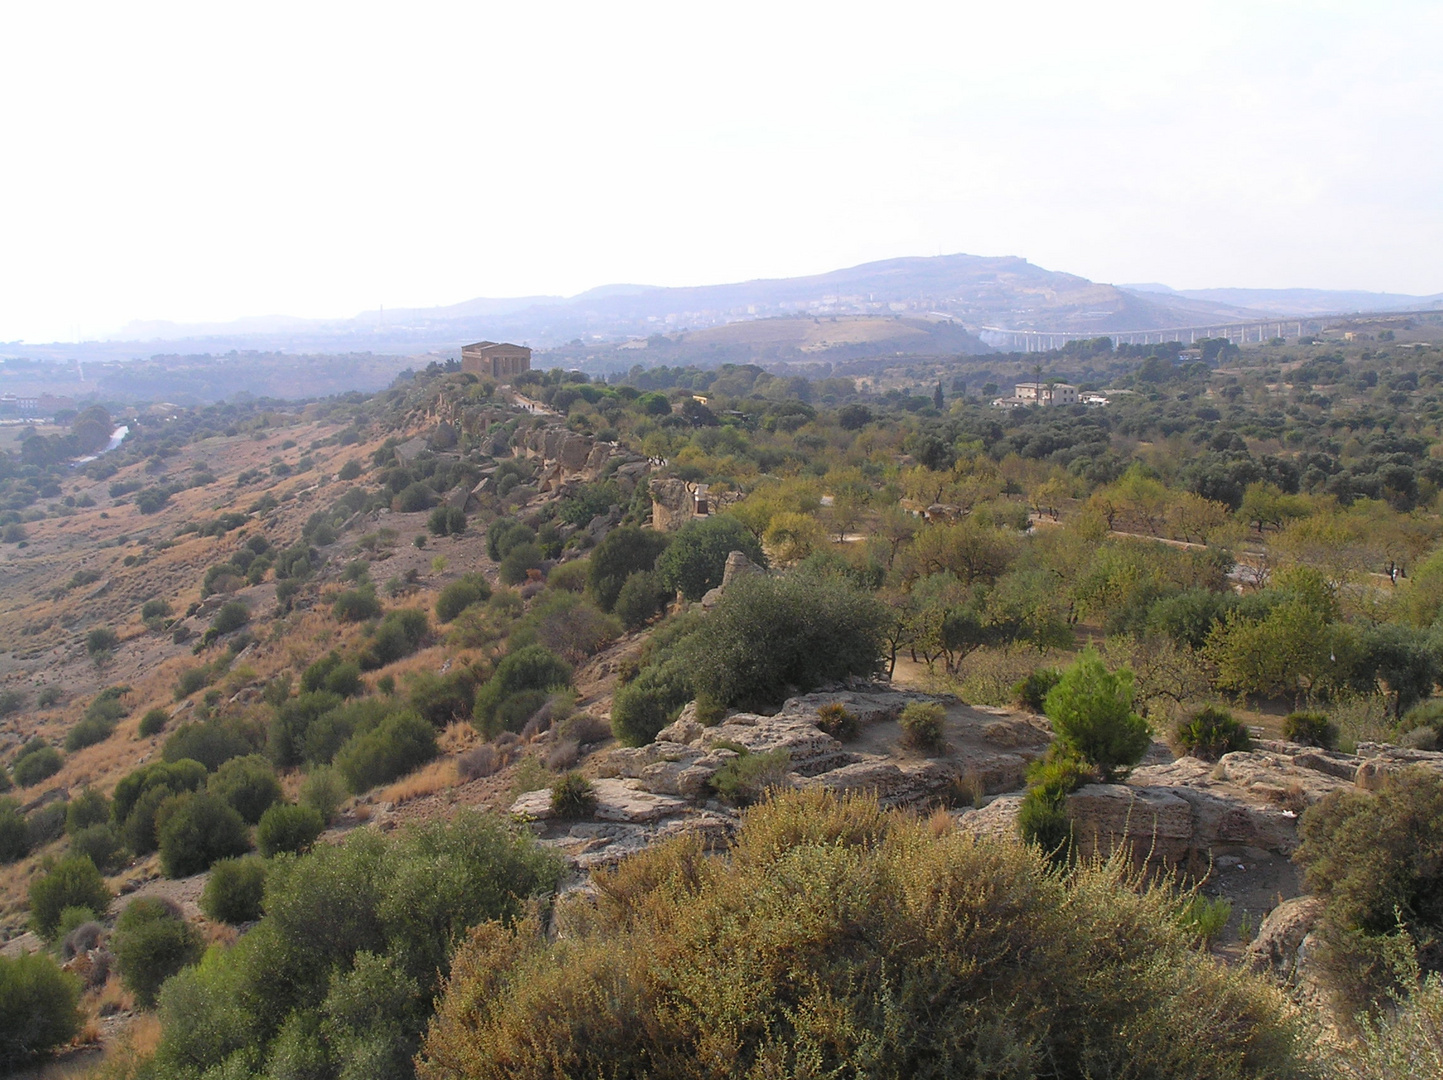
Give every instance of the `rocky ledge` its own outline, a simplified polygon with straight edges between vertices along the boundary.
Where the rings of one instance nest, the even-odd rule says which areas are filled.
[[[1230,753],[1214,764],[1191,757],[1140,766],[1121,784],[1087,784],[1069,797],[1069,811],[1082,855],[1107,854],[1124,844],[1137,859],[1177,864],[1204,862],[1229,849],[1254,849],[1288,857],[1298,845],[1298,814],[1337,789],[1376,790],[1385,776],[1415,765],[1443,771],[1443,754],[1363,743],[1355,755],[1265,739],[1249,751]],[[980,834],[1013,830],[1019,797],[962,816],[961,827]]]

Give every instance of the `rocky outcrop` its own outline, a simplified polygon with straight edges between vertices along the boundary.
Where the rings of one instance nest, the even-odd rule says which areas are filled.
[[[979,808],[966,809],[959,815],[957,825],[959,831],[980,837],[991,837],[996,838],[1017,836],[1017,818],[1023,796],[1019,793],[1000,795]]]
[[[703,609],[710,609],[716,605],[733,582],[742,577],[765,574],[764,570],[755,564],[741,551],[731,551],[728,556],[724,568],[723,579],[720,585],[708,591],[702,598],[700,603]]]
[[[585,822],[573,824],[563,834],[541,841],[567,856],[578,871],[585,873],[610,866],[653,845],[681,835],[692,834],[700,836],[704,847],[710,850],[721,849],[735,835],[739,822],[738,814],[726,811],[700,809],[683,816],[671,817],[648,823]]]
[[[662,531],[673,531],[680,528],[695,515],[693,495],[694,488],[683,480],[671,477],[660,477],[651,479],[650,490],[652,501],[652,527]]]
[[[537,480],[538,492],[563,492],[568,485],[593,482],[610,475],[628,498],[650,467],[646,459],[626,450],[618,444],[601,440],[592,435],[578,433],[558,424],[543,425],[517,435],[515,451],[517,456],[540,461],[541,469]]]
[[[603,822],[640,823],[651,822],[686,811],[689,807],[685,800],[645,790],[640,784],[614,779],[602,779],[592,782],[597,805],[592,817]],[[510,814],[529,820],[545,820],[555,816],[551,806],[552,790],[548,788],[522,794],[510,807]]]
[[[1282,901],[1265,917],[1254,940],[1245,949],[1244,961],[1253,971],[1271,976],[1284,984],[1296,984],[1304,973],[1307,957],[1305,943],[1322,915],[1324,903],[1320,897],[1305,895]]]
[[[1107,854],[1124,844],[1134,856],[1176,864],[1188,860],[1206,861],[1212,852],[1234,848],[1254,848],[1287,856],[1297,847],[1297,819],[1300,812],[1332,791],[1352,786],[1337,773],[1347,773],[1346,764],[1305,748],[1274,744],[1271,748],[1228,754],[1215,764],[1188,757],[1135,769],[1125,784],[1088,785],[1068,798],[1076,838],[1086,852]],[[1315,759],[1329,771],[1308,767]]]
[[[1189,855],[1195,843],[1193,812],[1189,802],[1169,789],[1118,784],[1089,784],[1069,796],[1068,812],[1072,822],[1074,840],[1081,855],[1088,857],[1096,854],[1106,857],[1122,846],[1137,860],[1159,860],[1176,865]]]
[[[1023,784],[1028,765],[1044,753],[1051,734],[1030,720],[1017,715],[971,709],[955,701],[868,684],[790,698],[774,717],[737,712],[711,728],[700,724],[691,705],[648,746],[613,750],[598,766],[602,775],[634,779],[648,790],[695,800],[707,798],[715,774],[741,753],[786,752],[790,763],[790,782],[797,787],[817,787],[838,793],[870,792],[887,806],[911,806],[939,800],[947,801],[1015,790]],[[900,730],[895,721],[906,703],[943,700],[948,710],[948,745],[944,752],[928,758],[899,748]],[[819,707],[836,702],[856,715],[863,733],[857,742],[845,745],[819,728]]]
[[[1443,773],[1443,752],[1422,751],[1380,744],[1364,743],[1359,746],[1359,759],[1355,782],[1359,788],[1370,791],[1377,791],[1388,778],[1408,768],[1419,767]]]

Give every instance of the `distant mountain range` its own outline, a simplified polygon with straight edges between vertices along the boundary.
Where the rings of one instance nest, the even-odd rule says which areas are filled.
[[[245,350],[317,353],[445,354],[478,339],[517,341],[539,349],[621,342],[776,317],[861,317],[951,323],[958,331],[944,338],[950,348],[964,344],[989,328],[1050,330],[1082,334],[1151,329],[1279,316],[1443,306],[1443,294],[1425,297],[1347,291],[1218,289],[1181,291],[1154,284],[1114,286],[1038,267],[1021,258],[954,255],[886,260],[812,276],[693,287],[659,287],[623,284],[603,286],[571,297],[478,298],[449,306],[364,312],[350,319],[318,320],[281,316],[253,317],[220,324],[132,323],[108,342],[23,347],[21,355],[113,360],[176,352],[217,354]]]

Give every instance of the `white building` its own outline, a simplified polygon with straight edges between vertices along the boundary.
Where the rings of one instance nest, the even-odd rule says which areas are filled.
[[[993,399],[992,406],[1000,408],[1015,408],[1027,406],[1059,406],[1077,404],[1079,400],[1077,387],[1070,384],[1054,382],[1027,382],[1014,385],[1014,397]]]

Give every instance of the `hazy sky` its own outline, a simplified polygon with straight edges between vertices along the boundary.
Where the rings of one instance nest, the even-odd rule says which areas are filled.
[[[211,320],[253,314],[350,315],[367,308],[446,304],[479,295],[570,294],[603,283],[695,284],[817,272],[880,258],[948,252],[1017,256],[1103,281],[1160,281],[1176,286],[1324,287],[1436,293],[1443,283],[1443,3],[1428,2],[1043,3],[961,0],[933,3],[358,3],[71,3],[52,1],[0,5],[0,339],[52,340],[110,332],[131,319]]]

